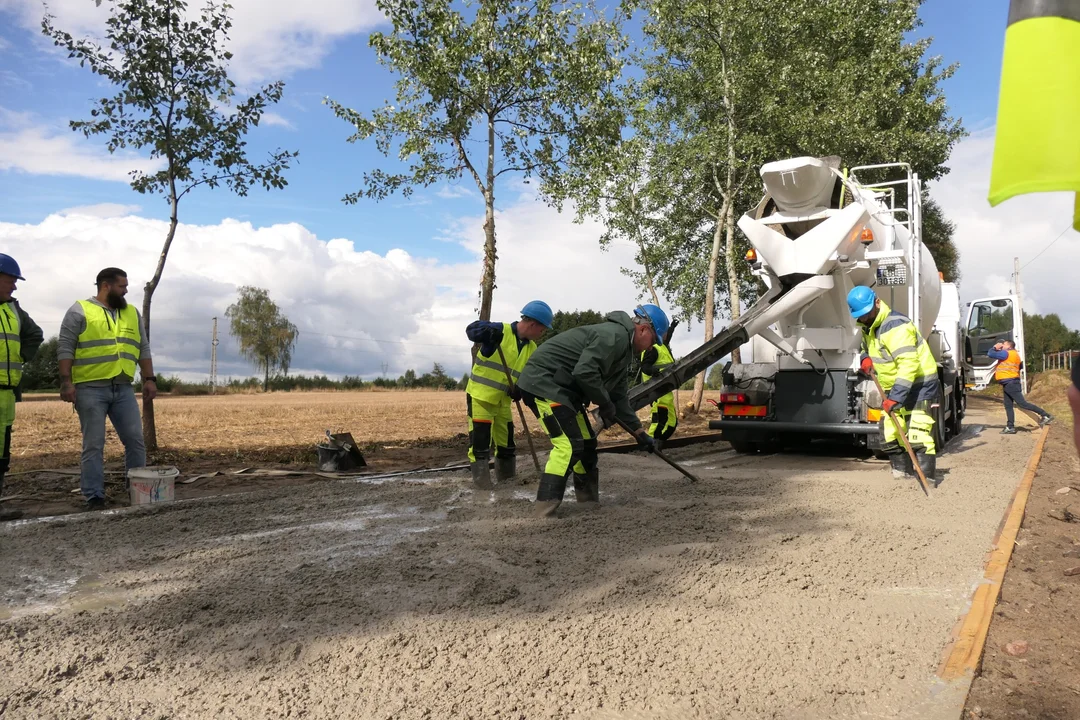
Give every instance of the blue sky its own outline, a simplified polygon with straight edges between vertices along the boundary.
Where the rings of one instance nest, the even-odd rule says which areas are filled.
[[[371,143],[345,143],[352,130],[321,103],[324,95],[364,111],[393,99],[393,79],[367,46],[367,36],[379,19],[372,2],[312,0],[303,5],[280,0],[234,0],[234,68],[243,89],[278,78],[286,80],[285,98],[249,138],[255,155],[276,147],[301,151],[286,190],[238,198],[225,190],[198,191],[182,201],[181,221],[191,227],[186,249],[167,270],[161,289],[159,363],[187,375],[202,372],[209,349],[195,342],[243,283],[267,286],[304,331],[296,369],[373,375],[387,362],[394,374],[411,365],[422,371],[436,358],[458,373],[468,364],[461,328],[475,308],[482,201],[470,179],[417,191],[413,197],[344,206],[341,196],[360,187],[362,173],[383,161]],[[132,159],[105,156],[100,139],[85,140],[66,129],[67,119],[86,117],[90,98],[109,93],[92,74],[58,54],[39,33],[41,6],[37,0],[0,0],[0,242],[37,274],[20,288],[20,300],[33,311],[36,304],[49,326],[81,292],[72,290],[105,254],[134,275],[150,273],[168,210],[160,198],[134,193],[123,180]],[[960,229],[967,295],[996,291],[1012,265],[986,264],[987,230],[976,222],[987,206],[979,184],[992,136],[1008,0],[930,0],[923,6],[921,36],[934,36],[931,52],[961,66],[945,86],[951,109],[974,134],[957,152],[965,161],[935,189],[955,218],[975,218]],[[511,318],[523,301],[543,296],[557,306],[611,309],[633,303],[636,291],[618,269],[633,262],[630,248],[595,249],[596,224],[579,226],[537,203],[519,184],[503,184],[498,197],[502,269],[524,276],[497,294],[496,313]],[[91,0],[53,0],[59,25],[88,32],[100,20]],[[586,288],[563,277],[565,263],[578,263],[595,277]],[[244,375],[248,372],[229,341],[222,344],[226,373]],[[1058,224],[1056,217],[1047,228],[1030,229],[1034,246]],[[289,271],[311,256],[319,260],[301,274]],[[993,230],[1007,243],[1014,232],[1007,223]],[[534,251],[547,242],[542,259]]]

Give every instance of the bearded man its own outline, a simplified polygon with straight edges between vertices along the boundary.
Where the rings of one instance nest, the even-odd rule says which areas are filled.
[[[58,353],[62,400],[75,404],[82,432],[81,490],[89,509],[105,508],[103,451],[105,443],[105,417],[110,419],[125,449],[125,465],[128,470],[146,466],[146,457],[140,412],[132,387],[137,365],[141,371],[144,399],[152,399],[157,393],[149,345],[140,313],[125,300],[128,286],[127,274],[119,268],[105,268],[96,277],[97,296],[77,302],[67,311],[59,332]]]

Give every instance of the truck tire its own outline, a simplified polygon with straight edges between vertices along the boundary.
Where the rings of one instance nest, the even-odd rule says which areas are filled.
[[[734,451],[739,454],[756,454],[758,450],[758,444],[754,442],[742,440],[732,440],[730,443]]]

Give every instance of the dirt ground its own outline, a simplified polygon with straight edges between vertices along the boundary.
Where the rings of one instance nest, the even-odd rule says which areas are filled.
[[[911,482],[893,481],[886,464],[822,445],[803,455],[736,456],[721,443],[672,450],[703,479],[693,486],[653,457],[602,455],[601,508],[589,511],[569,501],[552,521],[530,517],[531,485],[475,494],[463,473],[434,474],[411,480],[334,482],[4,525],[0,534],[0,714],[10,718],[133,717],[594,718],[918,718],[933,702],[934,673],[943,648],[982,574],[985,554],[1034,443],[1033,433],[999,436],[1000,410],[974,403],[967,431],[938,461],[942,486],[927,500]]]
[[[1068,425],[1063,424],[1052,426],[1032,489],[1023,523],[990,628],[980,674],[975,678],[966,708],[965,718],[984,719],[1038,718],[1044,720],[1074,720],[1080,717],[1080,524],[1062,522],[1064,509],[1080,516],[1080,465]],[[1079,573],[1068,577],[1064,572],[1075,567]]]
[[[225,395],[209,397],[162,397],[155,404],[160,450],[150,454],[149,464],[175,465],[186,479],[216,471],[221,474],[176,486],[177,500],[278,487],[323,483],[329,480],[312,474],[316,469],[315,446],[325,438],[325,431],[352,433],[368,463],[365,472],[384,473],[464,462],[467,445],[464,392],[397,391],[381,392],[273,393],[262,395]],[[3,494],[19,496],[5,506],[22,510],[27,518],[81,512],[85,504],[77,490],[80,437],[78,422],[69,405],[57,399],[20,403],[13,435],[13,464]],[[123,485],[122,444],[108,425],[106,455],[107,467],[114,472],[107,487],[111,507],[129,504]],[[708,419],[718,416],[710,405],[707,412],[683,419],[679,434],[706,433]],[[308,473],[287,476],[236,474],[242,468],[301,471]],[[525,411],[538,450],[548,445],[534,417]],[[525,436],[518,433],[520,463],[530,464]],[[607,431],[602,441],[615,442],[626,438],[620,431]]]

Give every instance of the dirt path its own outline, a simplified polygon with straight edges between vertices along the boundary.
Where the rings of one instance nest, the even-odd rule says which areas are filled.
[[[1064,571],[1080,567],[1080,524],[1053,519],[1050,515],[1061,517],[1065,507],[1080,516],[1080,466],[1069,428],[1063,425],[1052,426],[1032,489],[1025,516],[990,628],[980,674],[973,681],[964,720],[1004,720],[1012,718],[1038,718],[1046,720],[1074,720],[1080,717],[1080,575],[1065,576]],[[1057,492],[1072,485],[1067,493]]]
[[[704,479],[693,487],[653,457],[608,455],[601,458],[603,507],[590,513],[568,503],[557,521],[528,518],[532,486],[493,495],[472,493],[462,473],[415,482],[349,483],[275,489],[145,510],[85,514],[0,528],[0,715],[12,718],[124,717],[601,718],[811,718],[908,717],[928,700],[941,652],[982,571],[984,555],[1034,442],[1029,432],[1008,438],[973,427],[939,464],[946,480],[932,499],[891,478],[886,465],[822,450],[815,455],[737,456],[714,445],[672,450]]]

